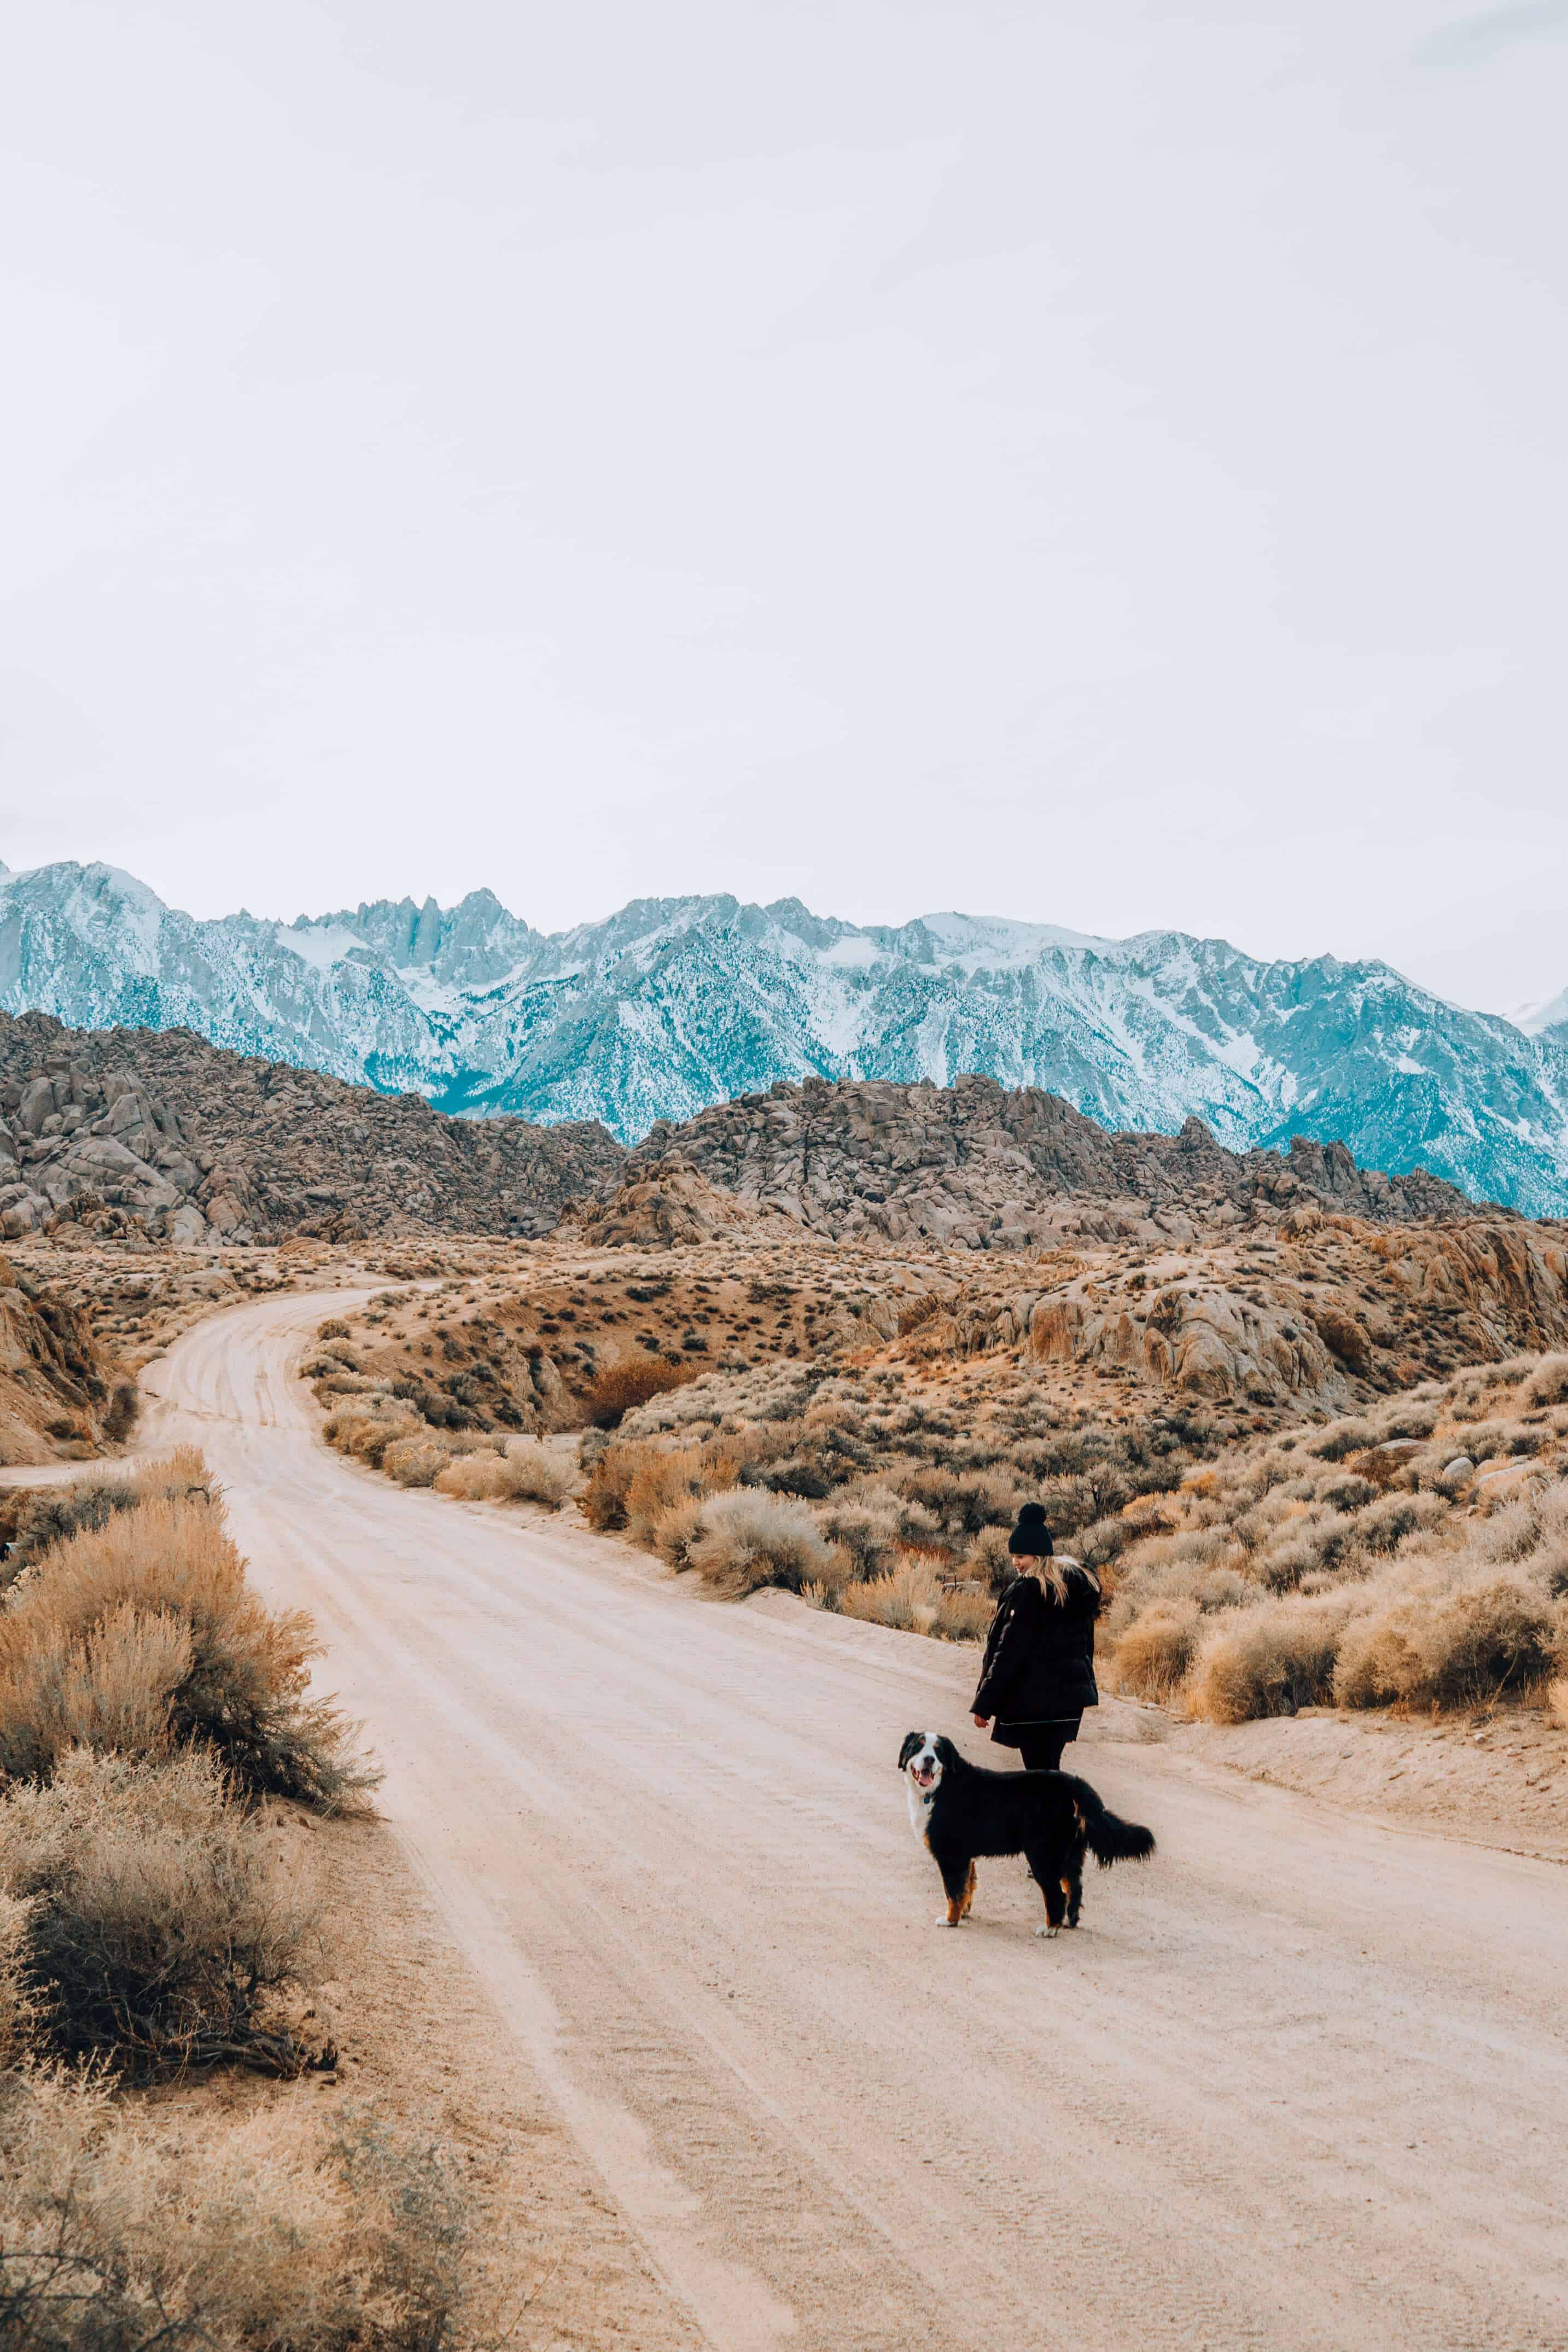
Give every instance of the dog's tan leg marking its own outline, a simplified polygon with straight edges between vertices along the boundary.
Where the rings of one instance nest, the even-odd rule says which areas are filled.
[[[977,1874],[974,1863],[970,1863],[962,1905],[960,1917],[967,1917],[972,1908],[977,1887]]]
[[[967,1906],[963,1896],[948,1898],[946,1925],[955,1929],[962,1921]]]
[[[1059,1926],[1051,1920],[1049,1898],[1042,1885],[1041,1891],[1046,1906],[1046,1923],[1034,1930],[1036,1937],[1053,1938],[1059,1934]]]

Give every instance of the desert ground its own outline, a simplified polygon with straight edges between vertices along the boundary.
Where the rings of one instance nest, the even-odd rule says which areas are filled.
[[[855,2347],[1079,2345],[1560,2347],[1568,2337],[1568,2233],[1559,2123],[1568,2075],[1559,2002],[1568,1883],[1553,1862],[1482,1843],[1268,1785],[1200,1743],[1320,1731],[1324,1718],[1167,1735],[1155,1709],[1107,1702],[1071,1758],[1116,1810],[1156,1830],[1155,1860],[1092,1879],[1080,1933],[1043,1944],[1021,1863],[986,1870],[973,1925],[938,1934],[936,1874],[911,1834],[894,1759],[905,1729],[932,1722],[984,1754],[965,1719],[975,1653],[763,1593],[736,1606],[576,1522],[404,1489],[326,1450],[298,1362],[340,1292],[264,1297],[188,1328],[146,1372],[148,1445],[195,1439],[225,1487],[232,1522],[265,1598],[311,1610],[328,1644],[319,1679],[360,1716],[387,1773],[380,1806],[423,1894],[426,1950],[455,1949],[472,1992],[444,2003],[441,2062],[549,2123],[527,2149],[542,2210],[559,2212],[563,2181],[607,2202],[576,2287],[553,2275],[549,2341]]]

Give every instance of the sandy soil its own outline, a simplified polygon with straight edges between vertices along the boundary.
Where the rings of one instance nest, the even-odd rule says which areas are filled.
[[[437,2021],[495,2071],[497,2113],[560,2117],[528,2147],[528,2166],[591,2164],[677,2303],[715,2347],[900,2352],[921,2347],[1562,2347],[1568,2339],[1568,2221],[1560,2121],[1568,2076],[1559,1991],[1568,1937],[1568,1874],[1549,1864],[1355,1818],[1224,1769],[1108,1707],[1072,1759],[1119,1811],[1154,1825],[1162,1849],[1151,1865],[1094,1878],[1079,1935],[1035,1941],[1039,1901],[1018,1864],[983,1869],[975,1924],[939,1935],[936,1872],[910,1834],[894,1758],[905,1728],[963,1724],[970,1656],[765,1596],[743,1609],[702,1601],[626,1549],[537,1517],[403,1493],[320,1448],[289,1360],[324,1308],[301,1297],[264,1300],[189,1331],[147,1379],[163,1399],[152,1433],[199,1439],[227,1487],[235,1527],[265,1594],[312,1608],[330,1648],[329,1680],[364,1717],[388,1770],[385,1817],[488,2004]],[[674,2310],[621,2340],[679,2342]],[[416,1984],[402,2030],[423,2032],[423,1982]]]
[[[1540,1708],[1510,1706],[1476,1717],[1454,1714],[1438,1721],[1404,1720],[1392,1714],[1354,1715],[1327,1707],[1303,1709],[1298,1716],[1229,1727],[1162,1724],[1156,1735],[1169,1738],[1174,1752],[1359,1811],[1520,1854],[1568,1863],[1568,1741],[1562,1727]]]

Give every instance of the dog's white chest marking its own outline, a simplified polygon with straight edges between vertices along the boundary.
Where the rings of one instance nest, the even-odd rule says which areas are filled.
[[[922,1843],[926,1841],[935,1790],[921,1792],[913,1780],[906,1777],[907,1801],[912,1831]]]

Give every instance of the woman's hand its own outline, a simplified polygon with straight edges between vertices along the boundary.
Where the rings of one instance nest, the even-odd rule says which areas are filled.
[[[973,1714],[972,1720],[975,1726],[979,1728],[986,1728],[989,1721],[989,1717],[980,1714]]]

